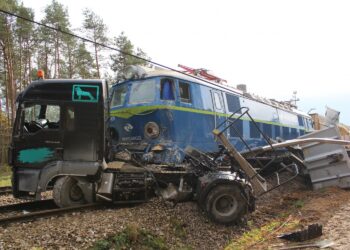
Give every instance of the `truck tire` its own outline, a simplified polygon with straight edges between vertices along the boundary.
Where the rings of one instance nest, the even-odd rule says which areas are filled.
[[[77,184],[77,180],[72,177],[68,176],[67,176],[59,178],[56,182],[55,182],[53,190],[53,196],[55,204],[60,207],[69,207],[79,205],[87,203],[86,202],[83,191],[81,189]]]
[[[248,205],[246,199],[244,199],[241,189],[237,185],[223,184],[218,184],[217,186],[213,187],[206,197],[205,201],[205,205],[206,211],[208,215],[211,220],[217,223],[226,225],[231,224],[239,220],[248,210]]]

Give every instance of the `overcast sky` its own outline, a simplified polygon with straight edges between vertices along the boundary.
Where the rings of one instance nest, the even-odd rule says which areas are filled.
[[[68,8],[73,29],[82,25],[82,9],[89,8],[103,18],[109,29],[109,37],[118,36],[123,30],[134,45],[143,49],[154,61],[173,67],[180,63],[192,67],[209,69],[233,85],[246,84],[249,91],[262,96],[282,100],[292,99],[293,91],[297,91],[299,108],[306,112],[314,107],[319,114],[324,114],[326,105],[341,112],[341,121],[350,125],[350,1],[294,0],[288,1],[278,0],[274,1],[190,0],[98,0],[57,0]],[[52,1],[46,0],[23,0],[24,6],[33,8],[36,13],[36,20],[40,20],[45,6]]]

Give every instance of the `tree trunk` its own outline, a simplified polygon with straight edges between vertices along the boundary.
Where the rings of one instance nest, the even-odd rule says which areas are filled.
[[[5,55],[4,56],[4,60],[3,64],[4,74],[5,78],[4,76],[5,88],[6,104],[6,110],[8,121],[9,125],[10,123],[10,117],[9,113],[10,115],[9,104],[9,93],[7,77],[7,72],[6,68]],[[3,54],[4,52],[4,47],[3,49]]]
[[[11,118],[11,125],[13,124],[15,116],[15,107],[16,91],[16,87],[14,79],[14,74],[13,69],[14,71],[13,64],[13,60],[11,50],[9,46],[5,46],[5,47],[3,51],[4,56],[4,60],[6,64],[7,76],[8,76],[7,81],[7,94],[8,100],[7,106],[9,107],[8,111]]]
[[[45,74],[45,78],[49,78],[48,65],[48,52],[47,43],[45,40],[44,50],[45,48],[44,54],[45,52],[45,63],[44,68]]]
[[[97,45],[95,44],[94,48],[95,46],[95,56],[96,62],[97,74],[98,78],[100,78],[100,74],[99,63],[98,58]]]
[[[56,43],[57,59],[57,78],[60,78],[60,58],[59,43],[59,35],[57,31]]]
[[[19,65],[19,82],[20,86],[19,87],[21,91],[22,88],[22,73],[23,57],[23,52],[22,41],[22,37],[20,37],[19,40],[19,56],[20,60]]]
[[[27,77],[28,77],[26,81],[26,85],[28,85],[32,80],[32,54],[30,50],[31,49],[29,45],[29,40],[28,43],[28,73]]]
[[[94,41],[95,57],[96,62],[97,74],[98,78],[102,78],[100,76],[100,70],[98,56],[97,44],[95,43],[97,42],[96,39],[96,34],[94,34]]]

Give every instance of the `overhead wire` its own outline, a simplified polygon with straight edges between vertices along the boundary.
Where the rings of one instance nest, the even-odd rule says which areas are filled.
[[[0,8],[0,12],[32,23],[63,34],[71,36],[89,43],[95,44],[104,48],[116,51],[125,55],[133,57],[144,61],[162,68],[166,69],[185,75],[192,78],[212,84],[213,83],[202,78],[191,75],[179,70],[173,68],[142,57],[123,51],[119,49],[102,43],[96,42],[92,40],[82,36],[60,29],[59,27],[57,28],[51,26],[31,19],[26,17],[21,16],[17,14],[1,9]]]

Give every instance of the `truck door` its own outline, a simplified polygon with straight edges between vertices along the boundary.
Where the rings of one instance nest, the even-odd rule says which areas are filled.
[[[45,166],[48,162],[62,159],[62,155],[60,153],[62,148],[61,119],[61,107],[56,104],[30,103],[23,103],[21,106],[21,110],[18,115],[20,116],[18,122],[15,123],[17,127],[13,136],[14,156],[13,160],[16,166],[32,167],[39,168]]]
[[[85,103],[83,104],[73,104],[65,106],[64,117],[64,146],[63,159],[66,161],[73,161],[77,160],[82,161],[98,161],[98,154],[101,149],[101,138],[100,134],[102,129],[103,115],[99,110],[97,104],[89,103]]]

